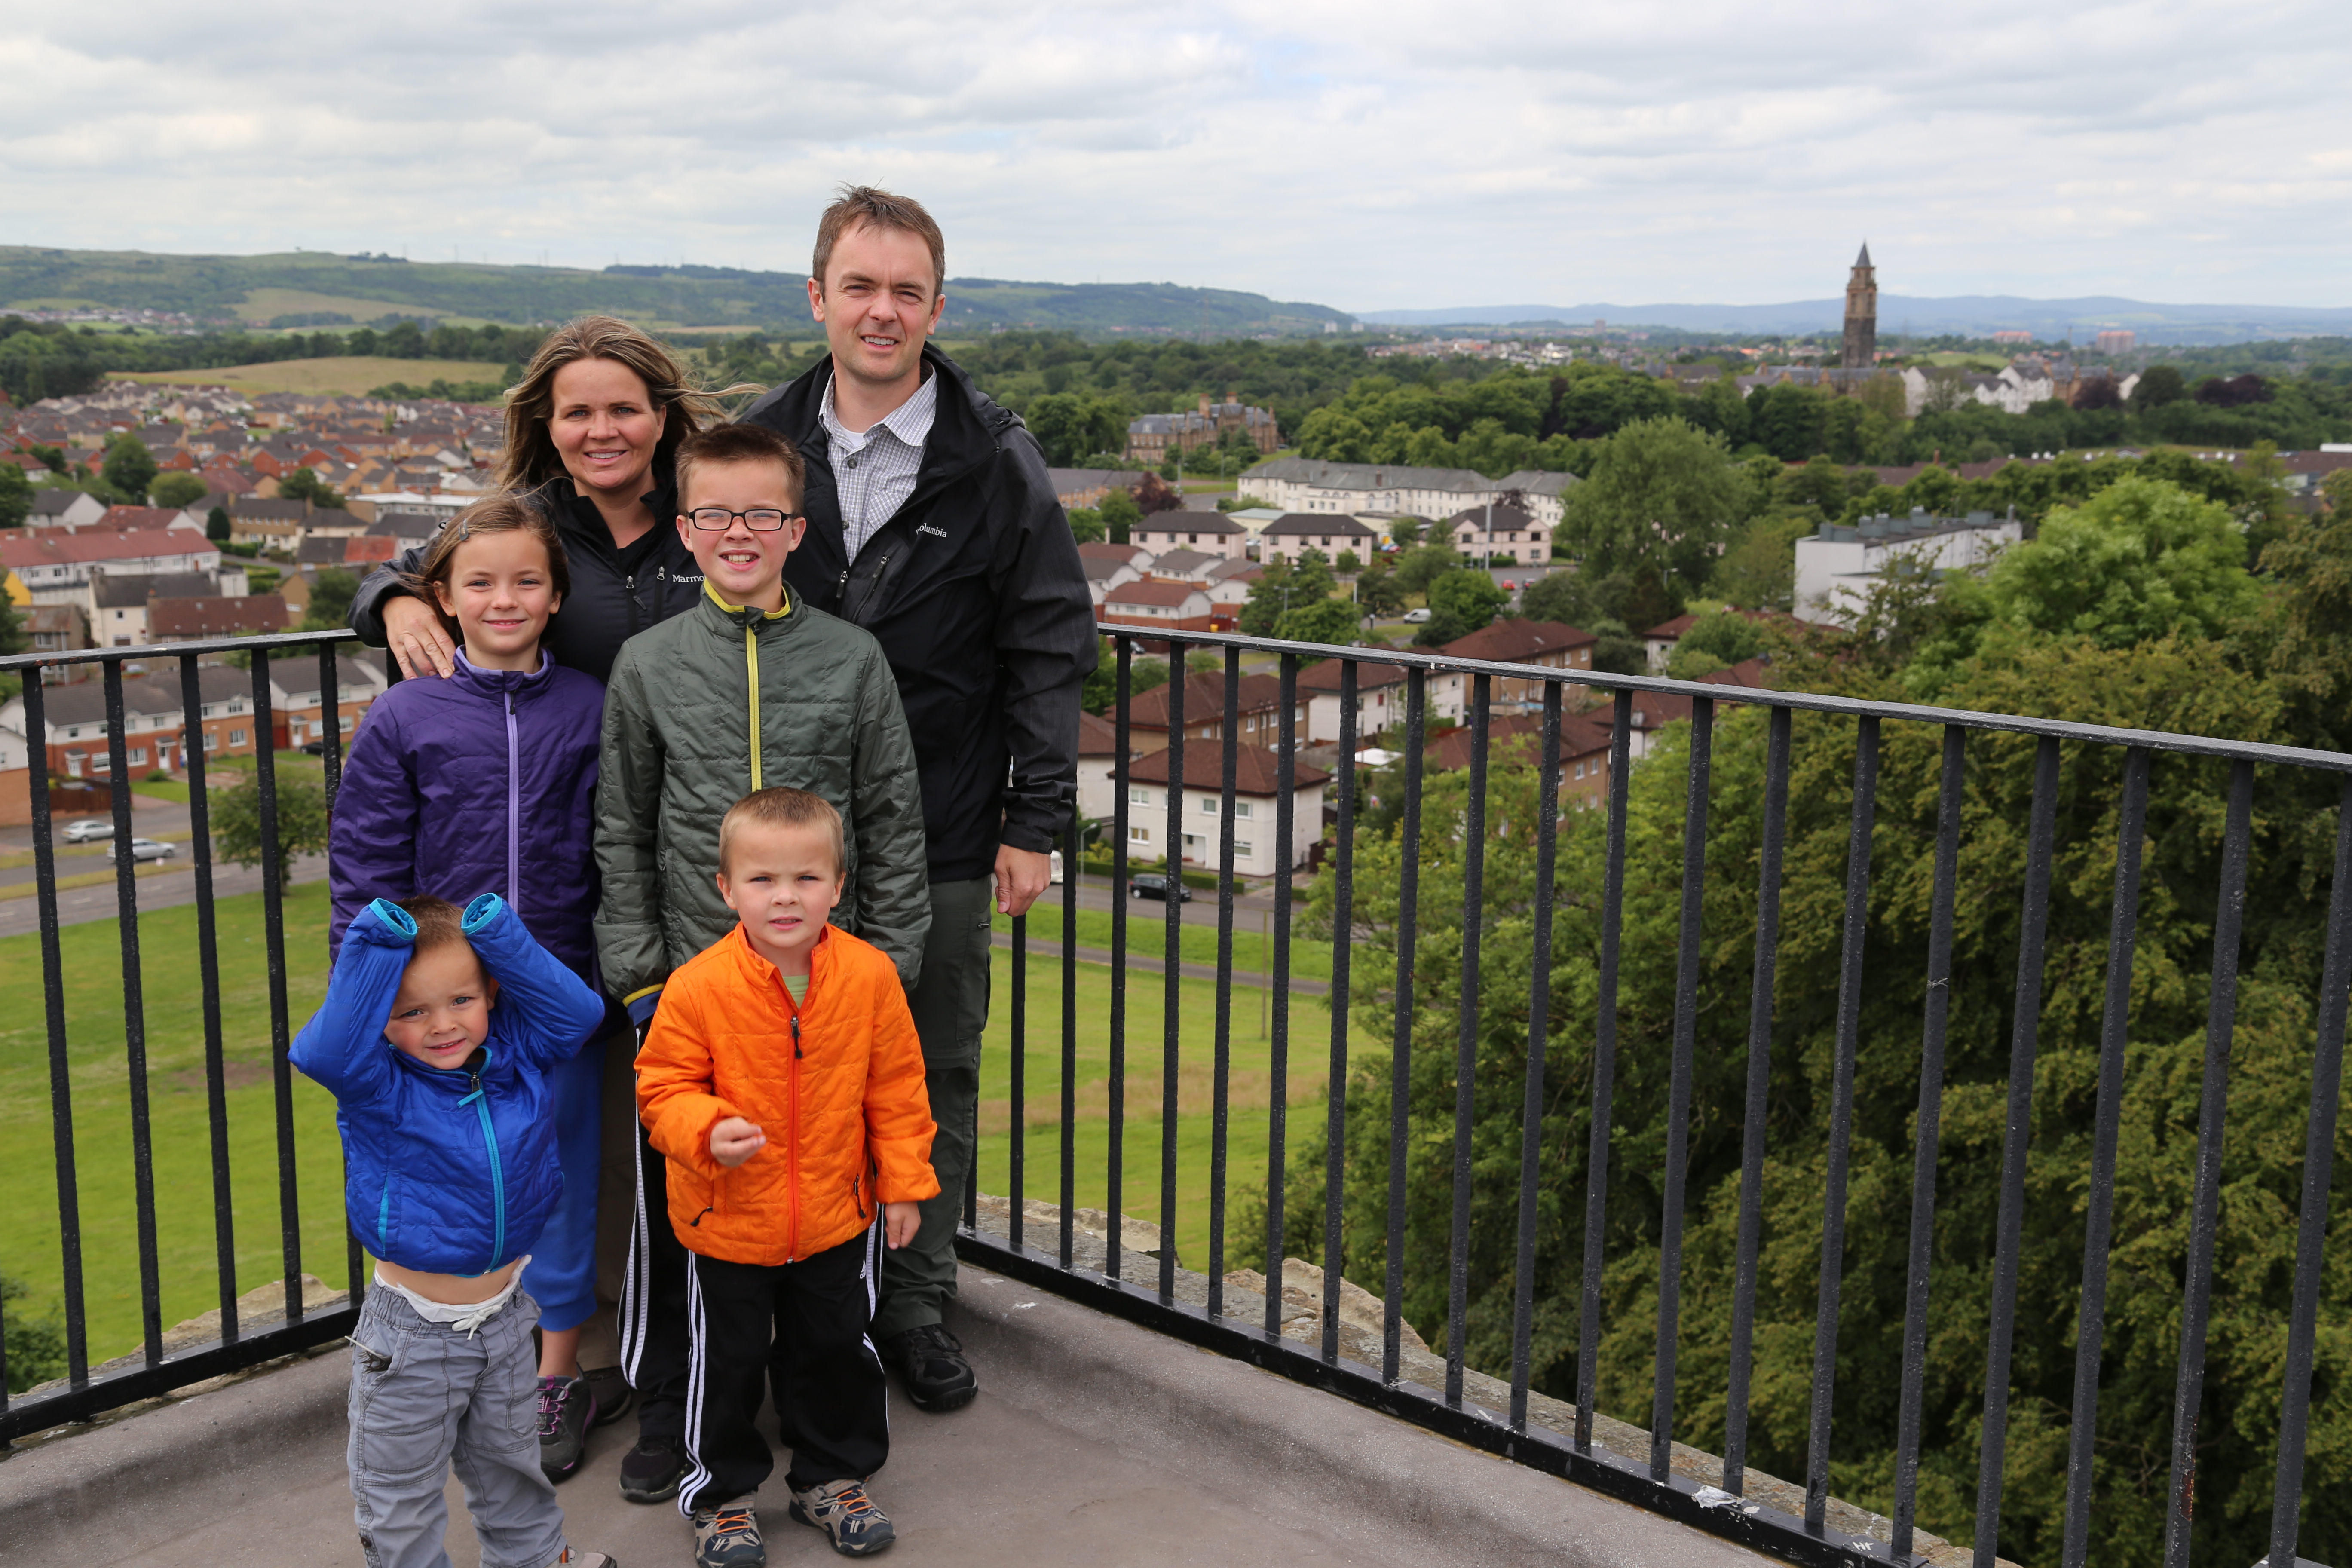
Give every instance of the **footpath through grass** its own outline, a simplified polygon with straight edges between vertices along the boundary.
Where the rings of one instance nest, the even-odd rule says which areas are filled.
[[[60,934],[89,1353],[93,1363],[136,1349],[141,1338],[140,1282],[119,924],[100,920],[65,927]],[[194,908],[148,911],[140,920],[162,1313],[165,1326],[216,1307],[215,1214]],[[62,1276],[46,1017],[38,936],[0,938],[0,1269],[31,1287],[9,1310],[32,1320],[62,1313]],[[226,897],[216,903],[236,1286],[241,1292],[283,1275],[262,895]],[[1178,1147],[1180,1253],[1189,1266],[1205,1260],[1215,986],[1205,980],[1181,982]],[[346,1279],[341,1157],[331,1096],[298,1073],[293,1079],[297,1203],[303,1268],[339,1288]],[[1124,1212],[1158,1221],[1163,983],[1157,974],[1129,973]],[[1060,964],[1036,942],[1027,963],[1025,1150],[1028,1196],[1057,1198],[1061,1054]],[[1101,1207],[1106,1199],[1110,970],[1087,963],[1077,966],[1077,1193],[1080,1205]],[[1228,1194],[1262,1187],[1265,1178],[1268,1044],[1262,992],[1236,986],[1232,1005]],[[981,1178],[984,1191],[1006,1191],[1011,1143],[1011,954],[994,954],[994,1000],[982,1068]],[[285,899],[289,1026],[297,1030],[319,1005],[326,975],[327,887],[314,882],[291,889]],[[1292,996],[1292,1106],[1320,1103],[1328,1058],[1329,1016],[1319,997]],[[1090,945],[1108,942],[1108,913],[1081,910],[1081,940]],[[1214,930],[1186,930],[1188,960],[1213,962]],[[1297,973],[1328,973],[1328,947],[1315,970],[1302,942]],[[1237,937],[1236,966],[1253,962]]]

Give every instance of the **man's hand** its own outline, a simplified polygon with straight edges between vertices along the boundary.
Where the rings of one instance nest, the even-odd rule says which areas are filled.
[[[908,1245],[914,1237],[920,1221],[920,1206],[917,1202],[887,1202],[883,1206],[885,1236],[887,1247],[894,1250]]]
[[[407,679],[429,672],[444,678],[453,674],[455,647],[436,612],[419,599],[404,594],[385,596],[381,612],[385,629],[386,644]]]
[[[730,1169],[740,1166],[764,1146],[767,1140],[763,1131],[755,1124],[741,1117],[728,1117],[714,1124],[709,1136],[709,1146],[712,1156],[722,1167]]]
[[[1050,883],[1051,867],[1050,855],[1022,850],[1010,846],[1000,846],[994,869],[996,907],[1001,913],[1016,918],[1025,913]]]

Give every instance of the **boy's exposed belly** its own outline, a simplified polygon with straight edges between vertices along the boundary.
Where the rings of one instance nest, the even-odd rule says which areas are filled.
[[[432,1301],[453,1306],[471,1305],[490,1300],[504,1290],[524,1260],[519,1258],[509,1264],[479,1276],[462,1276],[409,1269],[388,1261],[379,1260],[377,1269],[383,1279]]]

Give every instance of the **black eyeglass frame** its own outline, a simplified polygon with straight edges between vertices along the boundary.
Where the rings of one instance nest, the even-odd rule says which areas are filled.
[[[705,531],[722,531],[739,519],[751,531],[780,531],[793,521],[805,521],[805,514],[781,511],[774,509],[754,509],[751,511],[741,512],[713,507],[694,510],[687,514],[693,527]],[[754,517],[772,514],[779,520],[773,527],[764,527],[753,521]],[[705,517],[725,517],[728,521],[724,523],[705,521]]]

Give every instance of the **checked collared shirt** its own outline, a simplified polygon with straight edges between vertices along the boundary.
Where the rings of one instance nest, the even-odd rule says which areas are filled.
[[[846,430],[836,417],[834,381],[828,380],[820,406],[820,421],[827,437],[843,523],[845,557],[853,562],[866,541],[904,504],[914,489],[928,434],[934,421],[939,384],[937,375],[927,374],[916,392],[902,405],[862,434]]]

